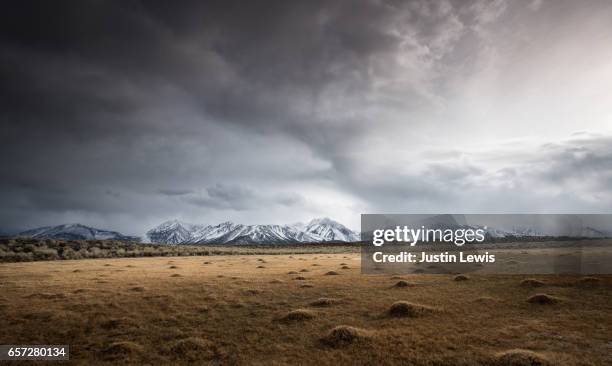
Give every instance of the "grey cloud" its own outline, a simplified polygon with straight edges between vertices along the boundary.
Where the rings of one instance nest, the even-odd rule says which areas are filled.
[[[236,218],[251,220],[297,220],[313,214],[357,218],[361,210],[393,211],[491,207],[498,197],[528,195],[528,184],[544,184],[551,190],[562,190],[569,207],[595,207],[562,185],[576,184],[571,174],[587,177],[581,189],[598,190],[603,198],[609,196],[609,140],[581,137],[586,141],[533,150],[536,160],[530,163],[511,157],[490,167],[479,160],[456,160],[456,153],[470,157],[464,146],[450,146],[472,133],[476,145],[513,128],[504,117],[523,106],[506,98],[515,91],[540,89],[515,80],[541,80],[524,70],[547,75],[551,59],[541,56],[549,46],[574,42],[573,35],[609,34],[602,19],[612,13],[610,4],[594,1],[589,8],[562,1],[537,4],[497,1],[273,1],[269,2],[195,1],[165,2],[36,1],[7,4],[0,15],[0,129],[1,137],[0,228],[21,228],[75,219],[123,225],[120,229],[137,234],[151,224],[173,216],[214,221]],[[407,172],[401,169],[380,174],[368,160],[379,143],[386,146],[378,159],[396,167],[410,159],[419,167]],[[551,116],[533,115],[525,108],[527,130],[516,132],[516,138],[540,121],[555,120]],[[553,37],[540,31],[555,24],[563,18],[563,32]],[[403,145],[410,135],[427,142],[406,151]],[[468,196],[480,191],[481,202],[471,203]],[[568,59],[564,47],[556,55],[556,61]],[[597,129],[600,125],[586,121],[584,129]],[[487,105],[490,94],[502,107]],[[581,27],[588,18],[599,28]],[[539,136],[543,140],[558,141],[560,136]],[[568,90],[590,90],[584,86],[568,86]],[[603,53],[591,59],[610,59]],[[542,88],[541,94],[558,90]]]
[[[231,185],[218,183],[204,189],[204,192],[191,194],[186,197],[182,197],[184,201],[194,205],[210,208],[226,210],[245,211],[243,210],[259,209],[273,205],[294,206],[303,202],[303,198],[299,194],[292,192],[287,193],[279,192],[268,194],[256,191],[248,187],[237,185]]]
[[[159,189],[158,192],[163,195],[170,196],[181,196],[193,193],[193,190],[185,189]]]

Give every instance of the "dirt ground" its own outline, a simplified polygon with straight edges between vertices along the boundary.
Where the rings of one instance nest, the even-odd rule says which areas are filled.
[[[462,280],[451,275],[360,275],[359,253],[322,255],[285,255],[139,258],[133,259],[100,259],[0,264],[0,344],[70,344],[71,364],[139,364],[336,365],[612,365],[612,276],[539,275],[535,276],[469,274]]]

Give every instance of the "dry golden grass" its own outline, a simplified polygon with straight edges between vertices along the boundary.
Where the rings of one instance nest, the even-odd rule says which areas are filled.
[[[597,276],[539,275],[538,280],[546,283],[545,295],[555,300],[550,304],[531,303],[526,301],[542,289],[519,285],[527,276],[470,274],[469,282],[455,283],[452,275],[360,275],[358,253],[319,255],[307,254],[240,256],[215,256],[205,266],[201,257],[164,257],[9,263],[0,265],[0,344],[70,344],[72,365],[118,364],[293,365],[538,365],[612,365],[612,276]],[[419,284],[408,289],[394,288],[398,281]],[[294,280],[305,266],[309,268],[308,279]],[[351,267],[336,275],[324,275],[343,266]],[[388,316],[396,310],[400,316]],[[264,262],[266,269],[256,268]]]

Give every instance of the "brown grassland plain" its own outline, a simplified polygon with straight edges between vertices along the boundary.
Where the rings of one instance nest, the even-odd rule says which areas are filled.
[[[452,275],[360,275],[358,253],[326,254],[98,259],[0,264],[0,344],[70,344],[72,364],[87,365],[100,364],[342,365],[612,365],[612,276],[599,276],[586,279],[580,276],[558,275],[521,276],[515,275],[468,275],[466,280],[456,281]],[[31,361],[15,364],[36,364]]]

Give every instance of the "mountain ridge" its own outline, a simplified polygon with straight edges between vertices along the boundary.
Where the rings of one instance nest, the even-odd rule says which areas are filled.
[[[56,239],[79,240],[111,240],[134,241],[140,241],[140,237],[125,235],[115,231],[99,229],[76,223],[52,226],[46,226],[20,232],[17,236],[28,237],[36,239]]]
[[[359,241],[359,234],[347,228],[343,225],[328,218],[311,219],[307,224],[300,223],[285,225],[272,224],[252,225],[236,224],[230,221],[223,222],[215,225],[202,225],[186,223],[178,220],[169,220],[148,231],[146,235],[149,240],[154,243],[181,244],[266,244],[293,243],[344,242],[354,242]]]

